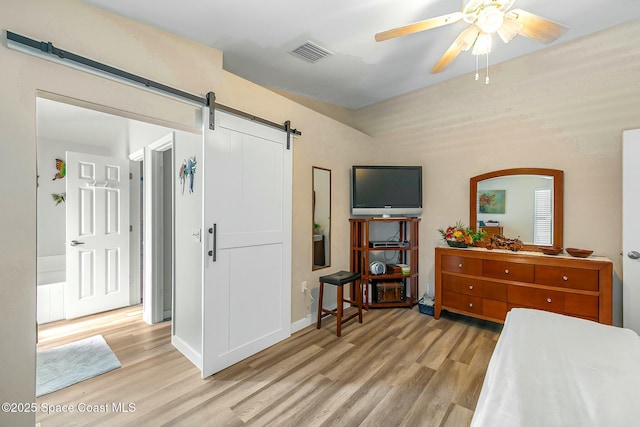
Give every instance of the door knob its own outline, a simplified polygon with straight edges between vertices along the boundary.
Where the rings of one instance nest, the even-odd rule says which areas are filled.
[[[76,240],[72,240],[70,243],[71,246],[73,246],[85,244],[85,242],[81,242]]]
[[[626,255],[631,259],[639,259],[640,257],[640,252],[636,251],[631,251]]]

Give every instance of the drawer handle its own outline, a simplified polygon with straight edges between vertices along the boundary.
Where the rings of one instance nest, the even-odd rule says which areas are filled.
[[[462,262],[461,264],[460,262],[458,265],[458,268],[462,268],[463,266]]]
[[[472,308],[473,307],[473,303],[469,303],[469,307]]]
[[[506,269],[504,270],[505,274],[509,274],[510,270],[509,272],[509,269]]]
[[[568,279],[569,278],[565,275],[562,276],[563,281],[567,281]]]
[[[469,285],[469,290],[473,290],[474,288],[474,286],[473,285]]]
[[[552,301],[552,299],[550,298],[548,298],[546,299],[547,303],[551,303]]]

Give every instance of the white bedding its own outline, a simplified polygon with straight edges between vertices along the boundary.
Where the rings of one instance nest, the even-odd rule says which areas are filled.
[[[493,427],[542,426],[611,427],[640,426],[640,337],[632,330],[599,324],[595,322],[532,309],[513,309],[508,313],[505,324],[491,359],[471,425],[473,427]]]

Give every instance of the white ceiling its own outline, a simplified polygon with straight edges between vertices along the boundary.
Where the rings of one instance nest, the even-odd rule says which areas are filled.
[[[431,74],[430,70],[467,24],[461,22],[379,43],[374,41],[375,33],[417,21],[462,10],[463,0],[361,0],[357,1],[333,0],[270,0],[179,0],[82,0],[87,3],[219,49],[224,52],[224,69],[266,87],[282,90],[350,108],[357,108],[465,74],[472,78],[475,71],[475,57],[469,52],[463,52],[443,73]],[[516,0],[513,6],[568,26],[569,30],[551,45],[564,43],[640,17],[640,0]],[[508,45],[497,39],[489,58],[491,64],[496,64],[549,46],[517,35]],[[312,64],[299,59],[288,53],[307,40],[319,45],[335,54]]]

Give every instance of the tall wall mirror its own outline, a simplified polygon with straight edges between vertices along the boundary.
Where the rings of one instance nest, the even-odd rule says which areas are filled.
[[[470,178],[470,227],[486,231],[488,237],[494,234],[501,234],[508,238],[518,238],[523,242],[525,250],[538,250],[540,246],[563,247],[563,171],[554,169],[532,168],[516,168],[490,172]]]
[[[330,266],[331,250],[330,252],[331,226],[331,170],[314,166],[312,169],[312,188],[313,200],[312,237],[313,257],[312,266],[313,270],[324,268]]]

